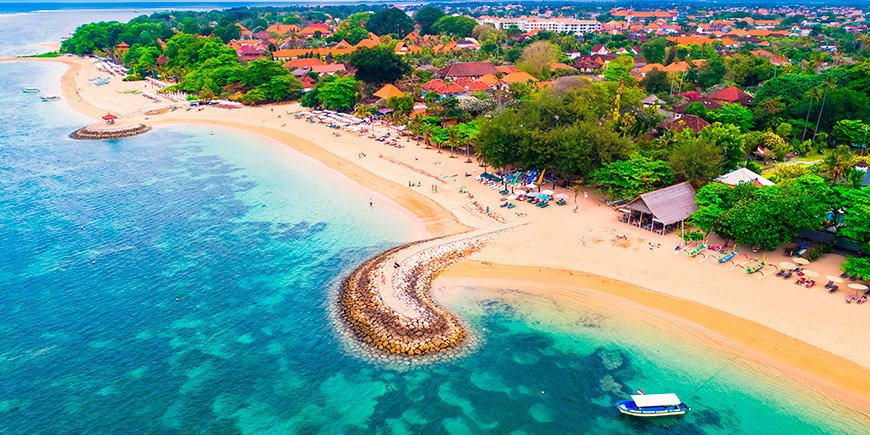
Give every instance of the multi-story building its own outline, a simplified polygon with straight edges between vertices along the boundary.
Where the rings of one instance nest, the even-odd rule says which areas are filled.
[[[581,20],[572,18],[560,17],[543,18],[535,17],[517,17],[509,18],[487,17],[482,17],[477,21],[481,24],[490,24],[499,29],[506,29],[514,27],[524,32],[528,32],[536,30],[563,33],[579,34],[600,32],[602,29],[602,23],[592,20]]]

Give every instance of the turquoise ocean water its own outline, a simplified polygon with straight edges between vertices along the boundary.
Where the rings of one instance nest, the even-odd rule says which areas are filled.
[[[319,166],[279,145],[231,131],[164,126],[146,135],[119,141],[78,142],[65,135],[87,121],[60,103],[43,103],[19,89],[34,85],[55,94],[62,65],[9,63],[0,65],[0,271],[0,433],[477,433],[866,433],[868,417],[839,408],[780,375],[732,360],[733,355],[687,341],[685,335],[656,330],[639,321],[524,297],[503,298],[497,293],[470,288],[446,302],[470,324],[482,343],[473,353],[455,361],[397,369],[370,362],[347,351],[329,318],[329,300],[340,278],[373,253],[416,236],[418,225],[375,195],[375,208],[368,208],[369,194],[344,181],[334,181]],[[694,408],[685,418],[643,421],[620,417],[611,404],[638,388],[651,392],[676,392]]]

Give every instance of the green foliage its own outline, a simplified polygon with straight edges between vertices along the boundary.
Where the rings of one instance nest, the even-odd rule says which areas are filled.
[[[670,167],[666,162],[650,159],[635,153],[626,160],[618,160],[605,165],[590,175],[591,184],[609,189],[611,198],[632,198],[644,193],[673,184],[674,178]]]
[[[768,59],[761,57],[749,55],[736,55],[727,61],[728,71],[728,75],[731,81],[740,87],[750,87],[755,86],[773,77],[774,68]]]
[[[61,42],[60,52],[80,55],[93,54],[99,52],[107,52],[109,48],[114,47],[120,42],[118,38],[121,33],[125,30],[126,25],[115,21],[109,22],[98,22],[83,25],[77,28],[73,36]]]
[[[406,74],[410,73],[411,69],[402,57],[386,46],[383,45],[370,48],[361,48],[350,54],[347,61],[357,70],[355,74],[358,79],[368,83],[377,83],[394,82]]]
[[[733,104],[729,103],[716,110],[708,111],[706,119],[711,122],[720,122],[724,124],[731,124],[736,126],[744,133],[750,130],[754,124],[754,116],[751,110],[739,104]]]
[[[562,94],[556,95],[548,91],[501,112],[490,119],[481,120],[477,149],[479,154],[490,164],[497,167],[517,166],[528,168],[554,168],[567,178],[584,177],[602,165],[627,156],[631,150],[631,141],[616,134],[610,125],[600,122],[601,117],[612,113],[616,84],[595,83],[583,88],[570,90]],[[638,107],[639,95],[624,95],[622,100],[632,107]]]
[[[663,37],[658,37],[650,39],[641,45],[641,53],[648,63],[664,63],[665,55],[669,43],[667,39]]]
[[[698,140],[708,142],[717,149],[722,150],[723,160],[723,170],[728,171],[736,169],[738,165],[744,160],[745,154],[743,148],[743,136],[738,128],[734,125],[715,122],[703,129],[698,135]]]
[[[689,181],[695,186],[700,186],[723,173],[724,161],[723,149],[715,144],[708,140],[696,138],[692,130],[686,128],[675,137],[675,145],[670,154],[668,161],[675,175],[682,180]]]
[[[339,42],[343,40],[350,44],[355,45],[361,41],[369,37],[369,32],[364,27],[358,26],[342,26],[326,39],[330,42]]]
[[[52,52],[48,52],[34,55],[29,55],[19,56],[17,57],[24,58],[53,58],[60,57],[60,53],[56,51],[50,51]]]
[[[319,83],[308,93],[314,95],[305,99],[305,103],[311,103],[313,98],[316,103],[327,109],[339,111],[346,111],[354,107],[359,98],[359,82],[351,77],[330,76],[325,78]]]
[[[732,188],[715,183],[704,187],[698,193],[696,199],[699,209],[692,217],[694,224],[706,231],[714,231],[723,237],[734,240],[740,243],[759,247],[766,250],[772,250],[782,243],[792,239],[804,230],[815,230],[819,228],[826,212],[829,208],[832,192],[823,179],[814,175],[807,175],[775,186],[757,187],[747,184]]]
[[[779,160],[781,160],[794,150],[791,144],[787,143],[775,133],[771,132],[765,132],[762,136],[761,145],[766,149],[773,151]]]
[[[401,10],[393,7],[381,10],[375,13],[371,16],[366,24],[366,29],[371,32],[377,35],[393,35],[394,37],[401,38],[413,31],[414,25],[413,21]]]
[[[780,183],[795,179],[811,173],[809,166],[801,164],[785,164],[783,165],[779,165],[772,170],[764,174],[766,178],[775,183]]]
[[[839,143],[847,145],[860,145],[865,143],[870,132],[870,125],[866,124],[862,120],[844,119],[837,122],[834,126],[832,132],[834,137]]]
[[[843,271],[861,279],[870,279],[870,257],[848,257],[841,266]]]
[[[670,91],[670,83],[667,76],[667,73],[663,72],[656,68],[655,68],[648,72],[640,84],[649,94],[657,94]]]
[[[413,97],[406,95],[401,97],[392,97],[387,100],[388,107],[390,107],[394,112],[396,114],[403,117],[407,116],[411,113],[413,109],[414,103]]]
[[[523,49],[522,53],[517,63],[519,69],[539,78],[549,78],[551,65],[558,60],[561,55],[558,46],[548,41],[536,41]]]
[[[615,59],[611,60],[605,68],[603,75],[606,81],[630,81],[631,77],[630,74],[634,67],[634,61],[632,57],[628,55],[621,55]]]
[[[472,31],[477,24],[476,20],[463,16],[443,16],[434,23],[431,27],[432,32],[440,34],[446,34],[455,36],[466,37],[470,36]]]
[[[434,6],[426,6],[421,8],[414,14],[413,18],[415,23],[420,25],[420,35],[437,33],[432,31],[432,27],[438,20],[444,16],[444,12]]]
[[[691,69],[687,74],[686,79],[696,84],[700,87],[706,89],[722,83],[723,79],[728,71],[724,61],[721,57],[717,55],[711,58],[704,64],[700,67]]]
[[[692,102],[687,105],[685,109],[685,114],[698,116],[702,118],[708,118],[708,111],[703,103],[699,102]]]

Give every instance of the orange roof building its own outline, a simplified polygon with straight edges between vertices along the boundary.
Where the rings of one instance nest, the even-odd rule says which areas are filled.
[[[291,69],[298,68],[310,68],[314,66],[322,66],[326,64],[319,59],[315,58],[298,58],[296,59],[292,59],[283,64],[284,66]]]
[[[481,77],[477,80],[488,85],[492,86],[498,83],[499,82],[498,78],[494,75],[490,74],[487,74]]]
[[[533,76],[523,71],[517,71],[505,75],[502,79],[502,82],[509,84],[514,83],[518,83],[537,82],[538,80]]]
[[[387,100],[394,97],[403,97],[405,94],[395,86],[391,84],[387,84],[373,94],[375,96]]]
[[[300,27],[295,25],[289,24],[273,24],[265,30],[270,33],[275,33],[283,36],[293,34],[297,34],[301,31]]]

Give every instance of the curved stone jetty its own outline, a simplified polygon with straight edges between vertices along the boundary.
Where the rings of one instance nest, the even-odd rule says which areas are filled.
[[[96,123],[81,128],[70,134],[70,138],[82,140],[97,140],[116,139],[138,135],[150,131],[152,127],[138,123],[133,124],[121,123],[109,124],[101,123]]]
[[[371,349],[388,354],[410,356],[422,356],[460,346],[468,336],[457,317],[434,302],[430,295],[431,282],[444,267],[482,248],[484,244],[505,228],[485,232],[467,233],[415,242],[391,249],[372,258],[360,266],[344,281],[338,298],[339,314],[355,337]]]

